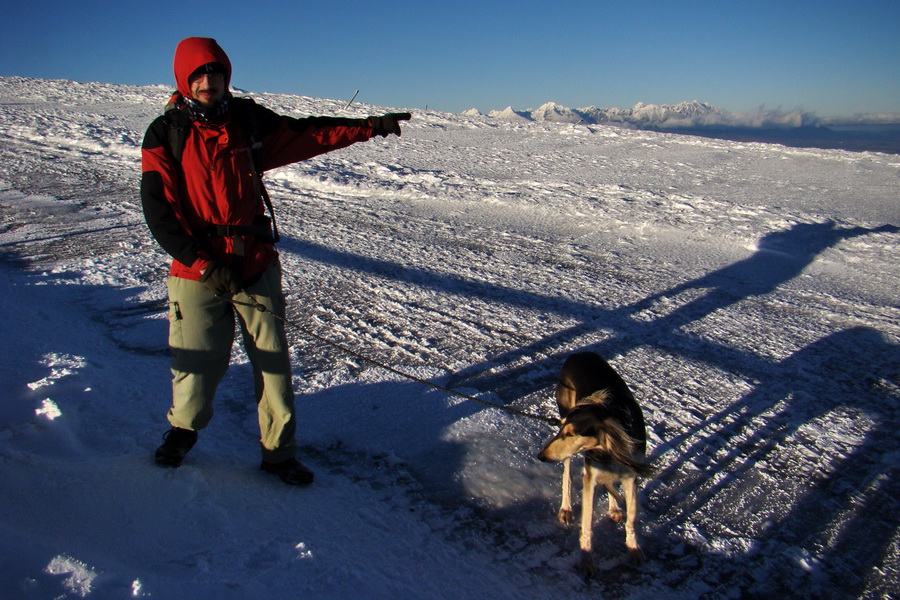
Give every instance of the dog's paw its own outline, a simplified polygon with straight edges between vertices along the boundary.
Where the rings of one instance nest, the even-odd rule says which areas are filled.
[[[574,520],[573,512],[570,510],[561,508],[558,512],[558,520],[562,523],[566,525],[571,525]]]
[[[608,516],[613,522],[617,523],[621,523],[625,518],[625,514],[622,510],[618,509],[613,509],[608,512]]]
[[[643,551],[638,547],[633,548],[628,548],[628,564],[633,567],[637,567],[644,563],[645,557]]]

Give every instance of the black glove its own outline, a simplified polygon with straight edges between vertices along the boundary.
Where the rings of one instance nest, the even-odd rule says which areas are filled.
[[[399,121],[411,120],[412,115],[409,113],[389,113],[382,116],[371,116],[367,119],[372,123],[373,129],[373,135],[379,135],[386,137],[391,134],[401,135],[401,131]]]
[[[217,296],[226,295],[234,295],[242,290],[241,277],[239,270],[231,266],[222,265],[214,261],[211,261],[201,276],[199,281],[205,285]]]

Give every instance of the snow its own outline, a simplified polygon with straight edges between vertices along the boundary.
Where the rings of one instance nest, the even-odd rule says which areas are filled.
[[[585,124],[515,121],[415,110],[401,138],[380,138],[267,174],[280,225],[294,364],[302,457],[318,476],[311,488],[291,488],[258,469],[258,435],[249,365],[239,346],[217,396],[217,415],[181,468],[167,471],[152,464],[170,400],[165,309],[166,258],[143,225],[138,196],[140,141],[149,122],[162,108],[171,88],[4,77],[0,79],[0,332],[5,400],[0,406],[0,597],[14,599],[87,598],[622,598],[895,597],[898,586],[900,323],[897,300],[900,156],[734,142]],[[626,568],[623,527],[598,518],[594,536],[600,574],[587,582],[576,572],[578,532],[557,523],[561,467],[535,460],[552,431],[547,423],[491,408],[390,372],[316,339],[309,332],[419,378],[480,399],[554,417],[553,380],[568,353],[589,348],[604,354],[631,385],[644,409],[657,476],[643,484],[639,530],[648,561],[638,569]],[[286,95],[252,94],[259,102],[286,114],[363,116],[397,109]]]

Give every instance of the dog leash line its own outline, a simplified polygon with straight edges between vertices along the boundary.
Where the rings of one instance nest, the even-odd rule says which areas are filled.
[[[404,372],[384,363],[366,356],[352,349],[331,340],[313,331],[275,313],[262,304],[249,294],[245,294],[252,302],[245,302],[221,295],[216,297],[232,304],[253,308],[261,312],[268,313],[285,324],[304,334],[339,350],[344,353],[377,366],[401,377],[433,388],[461,398],[527,418],[543,421],[555,427],[561,424],[560,420],[554,417],[549,417],[490,402],[452,389]]]

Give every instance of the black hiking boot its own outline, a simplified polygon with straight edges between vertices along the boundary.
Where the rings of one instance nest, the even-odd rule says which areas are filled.
[[[263,471],[277,475],[287,484],[297,486],[308,485],[312,483],[314,478],[313,472],[301,463],[295,458],[291,458],[282,462],[274,463],[263,461],[260,466]]]
[[[164,443],[156,450],[155,457],[155,461],[158,465],[167,467],[176,468],[180,466],[185,456],[195,444],[198,436],[196,431],[174,427],[168,431],[163,435]]]

